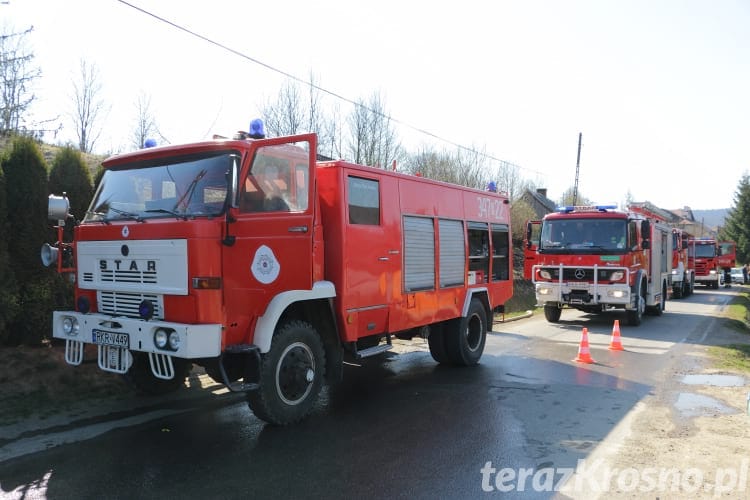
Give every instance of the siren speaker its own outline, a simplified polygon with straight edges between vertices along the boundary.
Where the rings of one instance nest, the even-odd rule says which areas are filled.
[[[53,264],[57,262],[59,249],[46,243],[41,247],[41,259],[44,266],[48,267]]]

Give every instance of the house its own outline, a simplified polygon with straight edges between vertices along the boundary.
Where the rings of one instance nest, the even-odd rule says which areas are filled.
[[[525,201],[533,210],[536,218],[540,219],[547,214],[555,211],[556,207],[555,202],[547,198],[547,188],[538,188],[535,192],[527,188],[521,196],[520,199]]]

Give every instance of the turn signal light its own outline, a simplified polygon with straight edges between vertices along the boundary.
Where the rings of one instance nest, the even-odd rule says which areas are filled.
[[[220,277],[193,277],[192,280],[192,285],[193,289],[199,289],[203,290],[208,289],[221,289],[222,283]]]

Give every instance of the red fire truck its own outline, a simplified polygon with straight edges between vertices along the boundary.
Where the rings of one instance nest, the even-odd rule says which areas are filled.
[[[730,270],[735,264],[736,246],[735,242],[721,241],[711,237],[691,238],[689,242],[689,259],[694,267],[696,274],[696,282],[717,290],[721,284],[729,284],[731,280]]]
[[[667,225],[648,220],[641,214],[617,210],[615,206],[569,206],[547,215],[540,221],[531,221],[527,224],[525,252],[525,277],[534,283],[537,303],[544,308],[546,320],[554,323],[560,320],[562,309],[566,306],[590,313],[596,313],[614,309],[625,309],[629,325],[640,325],[645,311],[660,316],[664,310],[670,284],[671,264],[672,230]]]
[[[652,220],[672,226],[673,237],[672,238],[672,266],[671,285],[672,297],[677,298],[686,297],[693,293],[695,284],[695,270],[692,266],[692,262],[688,257],[688,242],[691,236],[689,233],[671,223],[672,217],[670,213],[648,202],[643,202],[639,203],[633,203],[629,205],[628,209],[633,212],[639,213]]]
[[[125,375],[142,390],[159,394],[182,387],[192,364],[202,365],[210,376],[235,391],[246,391],[250,407],[260,419],[284,426],[308,415],[324,383],[341,379],[344,360],[376,355],[392,348],[391,338],[427,337],[432,357],[441,364],[474,365],[480,360],[493,316],[513,294],[509,204],[507,196],[340,161],[317,161],[315,134],[273,138],[241,136],[229,139],[144,149],[105,160],[105,173],[84,218],[75,224],[73,241],[64,242],[62,227],[72,221],[67,197],[50,195],[49,215],[58,225],[58,243],[43,247],[42,260],[75,277],[76,310],[53,312],[53,337],[66,341],[65,361],[76,366],[95,351],[100,369]]]

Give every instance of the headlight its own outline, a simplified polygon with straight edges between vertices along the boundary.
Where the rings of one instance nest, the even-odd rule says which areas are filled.
[[[180,336],[179,336],[178,332],[174,331],[172,331],[169,335],[169,346],[173,351],[177,351],[179,349],[181,342]]]
[[[552,279],[551,273],[549,271],[545,270],[540,270],[539,273],[540,277],[544,279],[548,279],[548,280]]]
[[[536,291],[537,291],[537,294],[542,295],[549,295],[553,292],[552,291],[550,288],[546,287],[538,287]]]
[[[62,322],[63,332],[67,335],[77,335],[79,331],[79,326],[78,322],[75,318],[69,317],[65,317]]]
[[[159,349],[163,349],[167,346],[168,340],[168,334],[166,330],[160,328],[155,331],[154,336],[154,342],[155,346]]]

